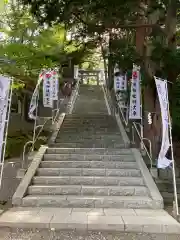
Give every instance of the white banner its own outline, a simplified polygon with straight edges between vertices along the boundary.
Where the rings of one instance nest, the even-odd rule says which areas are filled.
[[[123,77],[122,75],[120,76],[115,76],[114,79],[114,87],[115,93],[118,91],[123,90],[121,89],[122,85]]]
[[[43,77],[44,73],[41,73],[39,76],[37,84],[32,96],[29,109],[29,113],[28,114],[29,118],[35,120],[36,118],[36,116],[34,114],[35,109],[36,111],[37,105],[37,98],[39,91],[39,85],[41,84]]]
[[[116,64],[114,69],[114,73],[119,72],[120,72],[120,70],[117,64]]]
[[[125,99],[126,95],[125,96],[127,89],[127,75],[123,75],[125,76],[120,76],[119,80],[118,78],[118,84],[116,81],[115,85],[116,89],[115,88],[117,102],[118,102],[119,107],[123,107],[122,108],[126,107],[127,103],[126,105]],[[120,91],[118,94],[117,91]],[[118,90],[117,88],[118,85]],[[117,79],[116,80],[117,82]]]
[[[51,85],[52,93],[52,99],[54,100],[58,100],[59,86],[58,73],[55,71],[52,72],[53,76],[51,81],[52,87]]]
[[[169,103],[168,96],[167,81],[162,80],[164,79],[159,79],[155,77],[155,81],[158,94],[161,112],[162,126],[162,140],[161,147],[158,158],[158,168],[166,169],[171,163],[172,161],[166,158],[166,155],[168,150],[170,146],[169,135],[169,118],[168,107]]]
[[[43,103],[44,107],[53,108],[53,104],[52,91],[52,77],[53,79],[52,71],[48,71],[50,72],[46,72],[46,74],[44,74],[43,79]]]
[[[11,81],[8,77],[5,77],[0,75],[0,163],[2,160],[2,150],[4,138],[7,115],[8,106],[9,102],[8,103],[9,93],[10,89]]]
[[[135,65],[133,65],[132,78],[131,85],[130,102],[129,115],[129,119],[135,120],[137,119],[141,119],[141,95],[140,78],[140,72],[139,68]]]
[[[78,79],[79,72],[79,68],[78,65],[74,65],[74,79]]]

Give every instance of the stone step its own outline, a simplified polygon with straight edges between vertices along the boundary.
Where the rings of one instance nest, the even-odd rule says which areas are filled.
[[[69,126],[67,127],[62,125],[61,127],[61,131],[60,129],[61,133],[63,131],[75,132],[79,131],[84,132],[86,131],[91,132],[96,132],[96,130],[100,132],[119,132],[119,130],[117,126],[112,127],[108,126],[105,127],[97,126],[98,125],[91,127],[87,125],[88,126],[79,126],[79,127],[75,125],[76,126]]]
[[[117,176],[122,177],[140,177],[141,175],[141,174],[140,170],[136,169],[111,169],[89,168],[38,168],[37,173],[38,176]]]
[[[115,120],[111,121],[105,120],[104,122],[103,120],[97,121],[80,121],[82,120],[76,121],[71,121],[67,122],[66,119],[64,122],[63,120],[62,126],[65,127],[90,127],[90,128],[98,126],[102,128],[112,127],[113,129],[114,127],[118,128],[117,122]]]
[[[89,185],[110,186],[112,186],[116,185],[121,186],[125,186],[129,185],[134,186],[144,186],[144,182],[143,178],[139,177],[103,177],[93,176],[95,177],[89,176],[35,176],[33,179],[32,183],[34,184],[41,185],[45,184],[48,185]]]
[[[82,134],[78,135],[77,134],[73,135],[63,134],[65,135],[58,134],[60,135],[57,135],[56,141],[62,140],[66,141],[66,140],[70,141],[68,140],[85,141],[91,141],[93,140],[98,141],[111,140],[116,141],[121,140],[122,142],[122,137],[119,133],[119,135],[102,135],[104,134],[96,135],[91,135],[87,134],[83,136]]]
[[[92,125],[86,124],[68,124],[68,125],[66,124],[62,124],[61,129],[75,130],[76,129],[87,130],[91,131],[89,130],[103,130],[105,129],[117,131],[119,130],[117,124],[116,126],[114,122],[113,126],[109,125],[104,125],[96,124]]]
[[[108,131],[96,130],[98,131],[91,130],[91,131],[87,129],[86,131],[82,132],[83,131],[79,132],[76,128],[76,132],[75,130],[74,132],[65,130],[61,131],[61,128],[57,136],[67,136],[67,133],[70,133],[72,137],[73,136],[79,137],[77,136],[84,137],[99,136],[109,137],[107,136],[121,136],[121,134],[118,129],[118,132],[117,130],[115,131],[110,131],[106,132]],[[92,135],[89,135],[90,134]]]
[[[125,162],[115,161],[111,162],[105,161],[43,161],[40,163],[40,167],[45,168],[100,168],[117,169],[121,168],[128,169],[137,169],[137,165],[136,162]]]
[[[169,180],[167,180],[155,179],[155,181],[158,187],[159,191],[163,192],[167,192],[172,193],[174,192],[173,184],[174,183]],[[176,182],[177,190],[179,194],[180,192],[180,179],[177,179]]]
[[[135,162],[133,155],[98,155],[96,154],[92,155],[72,154],[60,154],[62,153],[56,154],[50,153],[46,153],[43,158],[44,161],[62,161],[90,161],[106,161],[113,162],[111,161],[131,162]]]
[[[80,139],[76,138],[72,138],[68,137],[64,138],[63,137],[59,137],[57,138],[56,138],[55,142],[58,143],[72,143],[81,144],[83,143],[90,144],[94,143],[99,144],[103,143],[116,144],[123,143],[123,141],[121,137],[115,138],[88,138],[90,139],[82,138]]]
[[[57,136],[57,138],[66,138],[70,139],[68,138],[77,139],[91,139],[95,138],[98,139],[111,138],[109,139],[113,138],[118,139],[120,137],[122,137],[120,133],[115,132],[110,134],[111,133],[96,133],[89,135],[89,132],[82,133],[82,132],[78,134],[76,133],[71,133],[69,136],[66,132],[65,134],[61,132],[59,132]]]
[[[174,197],[174,193],[165,192],[161,192],[161,194],[164,200],[164,203],[168,205],[171,204],[169,205],[173,205]],[[180,194],[177,194],[178,198],[178,204],[180,204]]]
[[[106,120],[110,120],[115,118],[111,115],[108,115],[106,111],[106,114],[97,114],[97,113],[95,114],[91,113],[87,114],[89,113],[83,114],[81,113],[77,114],[73,113],[71,114],[67,114],[65,118],[66,120],[70,120],[72,119],[77,120],[81,119],[79,120],[88,120],[86,121],[93,120],[102,120],[100,119]]]
[[[57,186],[51,185],[32,185],[28,187],[28,191],[27,194],[32,195],[76,195],[87,196],[85,195],[92,196],[148,196],[148,190],[146,187],[142,186],[105,186],[75,185],[55,185]]]
[[[46,152],[48,153],[65,154],[75,154],[73,153],[87,155],[89,154],[94,155],[94,154],[101,155],[114,155],[119,154],[128,155],[132,154],[132,153],[131,149],[119,149],[101,148],[88,148],[90,149],[84,148],[48,148]]]
[[[157,209],[159,206],[156,205],[150,197],[146,196],[100,196],[96,197],[88,196],[72,196],[40,195],[26,195],[22,200],[22,206],[33,207],[33,206],[44,207],[48,207],[77,208],[128,208],[141,209],[139,208],[146,209]]]
[[[88,148],[86,149],[93,148],[109,148],[107,147],[112,148],[124,148],[127,146],[123,143],[109,143],[111,144],[100,142],[102,143],[92,143],[92,144],[84,142],[85,143],[71,143],[65,142],[67,143],[61,142],[63,143],[56,143],[50,144],[50,147],[61,148],[61,147],[64,148]]]
[[[98,138],[100,139],[96,138],[98,139],[93,138],[89,139],[81,138],[81,139],[66,137],[68,138],[64,138],[60,137],[61,138],[56,138],[56,143],[75,143],[80,144],[84,143],[89,144],[87,143],[92,144],[93,142],[97,144],[105,143],[114,144],[122,143],[123,141],[121,137],[115,138]]]

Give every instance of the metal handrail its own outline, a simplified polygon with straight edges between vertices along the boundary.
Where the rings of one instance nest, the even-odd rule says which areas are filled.
[[[79,92],[80,83],[80,79],[78,79],[78,80],[75,87],[73,92],[71,96],[72,96],[68,105],[69,105],[68,108],[68,113],[71,113],[72,109],[72,107],[73,107]]]
[[[150,139],[146,138],[142,138],[140,133],[136,125],[140,125],[141,127],[141,125],[142,124],[138,123],[133,122],[132,127],[132,133],[133,137],[132,135],[133,142],[135,142],[134,129],[135,129],[138,136],[141,141],[142,145],[143,145],[143,149],[145,150],[148,157],[150,161],[151,168],[153,167],[152,152],[152,144]],[[149,144],[149,152],[148,150],[145,144],[144,145],[144,140],[146,140]]]
[[[131,137],[134,139],[132,139],[135,143],[134,129],[135,129],[137,134],[140,139],[142,146],[143,144],[143,149],[144,149],[150,161],[150,165],[152,169],[153,165],[152,154],[152,145],[151,140],[147,138],[141,137],[141,135],[136,125],[139,125],[141,129],[141,127],[142,127],[140,123],[133,122],[132,127],[132,132],[133,136]],[[121,107],[120,107],[118,103],[118,108],[120,111],[121,117],[126,127],[129,125],[128,120],[127,122]],[[148,150],[145,144],[144,145],[144,141],[147,141],[149,144],[149,152]],[[106,87],[105,89],[106,90],[105,92],[108,96],[108,91]],[[126,110],[128,109],[127,107]]]
[[[118,107],[120,111],[121,116],[126,127],[128,126],[128,121],[126,121],[126,119],[123,113],[122,109],[119,105],[119,104],[118,102]]]
[[[58,117],[60,111],[60,107],[62,103],[63,104],[65,100],[65,98],[60,99],[62,98],[60,98],[57,102],[57,108],[53,109],[52,112],[52,123],[53,125],[56,121]],[[55,115],[54,113],[55,111]]]
[[[35,128],[35,134],[36,132],[36,131],[39,127],[40,129],[34,140],[29,141],[25,143],[23,150],[22,162],[21,167],[23,169],[24,169],[25,159],[26,150],[27,146],[32,145],[29,151],[30,153],[30,151],[34,151],[34,146],[40,134],[48,121],[52,119],[52,117],[48,118],[44,123],[45,124],[40,125],[37,125]]]

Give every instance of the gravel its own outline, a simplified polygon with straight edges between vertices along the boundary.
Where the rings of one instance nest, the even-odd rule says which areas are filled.
[[[180,236],[169,234],[171,235],[159,234],[151,234],[141,233],[137,234],[135,233],[131,233],[101,232],[94,232],[88,231],[90,232],[62,231],[41,230],[19,229],[8,229],[2,228],[4,229],[0,229],[0,240],[180,240]]]

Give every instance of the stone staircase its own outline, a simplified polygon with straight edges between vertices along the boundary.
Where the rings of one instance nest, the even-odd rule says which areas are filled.
[[[140,169],[139,169],[131,151],[127,149],[117,150],[115,152],[112,150],[104,150],[100,149],[88,151],[79,149],[54,149],[50,148],[47,151],[35,175],[32,180],[32,184],[28,188],[27,195],[23,198],[22,205],[25,206],[44,206],[82,208],[86,207],[91,208],[154,208],[152,199],[151,199],[149,190],[145,184]]]
[[[57,147],[66,148],[120,148],[125,146],[115,118],[111,116],[107,115],[89,114],[83,115],[71,114],[66,116],[61,127],[60,131],[57,136],[54,146]]]
[[[21,204],[23,206],[61,207],[84,208],[160,208],[162,207],[162,202],[159,203],[152,198],[150,190],[146,184],[141,172],[140,168],[131,149],[124,143],[115,117],[104,115],[105,116],[94,114],[80,115],[72,114],[65,117],[55,142],[46,151],[27,190],[26,194],[23,198]]]
[[[14,207],[5,213],[0,218],[0,226],[7,227],[11,226],[16,227],[35,228],[67,230],[71,231],[72,236],[75,236],[73,230],[95,230],[102,231],[106,230],[128,232],[161,232],[161,228],[166,233],[171,230],[174,233],[180,232],[180,227],[172,217],[162,210],[163,206],[163,200],[138,150],[131,148],[125,140],[119,120],[114,116],[109,115],[106,106],[102,89],[99,87],[80,86],[80,95],[76,101],[73,114],[66,115],[57,131],[56,138],[47,146],[42,146],[37,154],[13,197],[13,203]],[[170,223],[171,227],[165,228]]]

